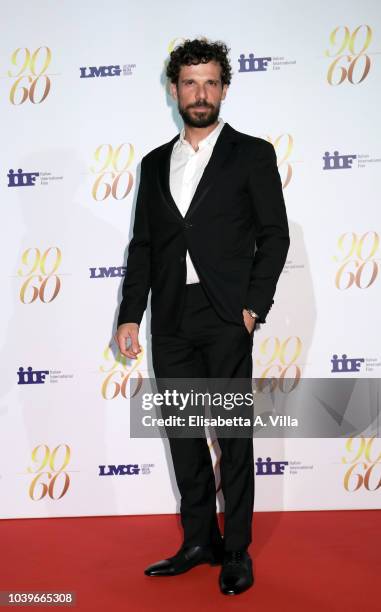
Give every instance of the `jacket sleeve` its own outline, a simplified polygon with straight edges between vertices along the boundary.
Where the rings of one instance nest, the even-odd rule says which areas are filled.
[[[290,243],[288,223],[280,176],[278,170],[275,149],[268,141],[263,141],[263,148],[261,154],[254,162],[249,177],[249,188],[256,231],[256,250],[254,256],[245,306],[258,314],[260,323],[265,323],[267,315],[272,305],[277,283],[285,262]]]
[[[140,325],[144,312],[146,308],[151,281],[151,261],[150,252],[151,248],[150,233],[147,204],[147,176],[146,161],[144,157],[141,164],[141,173],[136,205],[133,232],[133,236],[129,244],[126,271],[122,289],[122,300],[120,306],[118,320],[118,326],[124,323],[129,323],[133,322]]]

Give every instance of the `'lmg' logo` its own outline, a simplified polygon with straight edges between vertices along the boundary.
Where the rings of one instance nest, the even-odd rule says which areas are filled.
[[[115,267],[110,267],[89,268],[90,272],[90,278],[106,278],[113,277],[111,278],[120,277],[124,277],[126,272],[126,266],[121,266]]]
[[[331,372],[335,373],[340,372],[356,372],[360,371],[361,365],[365,360],[364,358],[348,358],[346,354],[342,354],[342,358],[338,358],[338,354],[334,354],[331,360],[332,368]]]
[[[331,156],[329,152],[326,152],[322,159],[323,159],[324,163],[323,170],[340,169],[348,169],[352,168],[353,159],[357,159],[357,155],[354,154],[340,155],[337,149]]]
[[[89,67],[79,67],[80,73],[80,78],[108,77],[116,76],[120,76],[121,72],[121,68],[120,65],[112,65],[108,66],[101,66],[97,67],[93,66]]]
[[[17,174],[12,168],[7,175],[8,179],[8,187],[15,187],[34,186],[36,179],[39,175],[39,172],[25,172],[24,173],[22,169],[18,169]]]
[[[241,54],[238,60],[239,66],[239,72],[252,72],[267,71],[268,67],[268,62],[272,61],[272,57],[255,57],[253,53],[249,53],[248,57],[245,56],[245,54]]]
[[[138,464],[130,464],[122,465],[124,464],[116,465],[110,464],[108,465],[99,465],[99,476],[127,475],[138,475],[140,471]]]

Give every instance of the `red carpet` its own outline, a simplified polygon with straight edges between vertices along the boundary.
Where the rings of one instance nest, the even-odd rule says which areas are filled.
[[[76,610],[118,612],[205,610],[249,610],[255,612],[334,612],[355,612],[381,609],[379,584],[381,572],[381,512],[360,511],[258,513],[254,515],[254,538],[251,550],[256,576],[256,586],[240,596],[228,597],[220,594],[217,581],[220,568],[203,565],[182,576],[167,578],[147,578],[142,572],[146,565],[175,553],[181,542],[178,518],[171,515],[157,516],[6,520],[0,521],[1,560],[0,565],[0,590],[47,591],[77,591]],[[34,606],[31,610],[47,610],[53,608]],[[25,610],[29,608],[13,606],[5,609]]]

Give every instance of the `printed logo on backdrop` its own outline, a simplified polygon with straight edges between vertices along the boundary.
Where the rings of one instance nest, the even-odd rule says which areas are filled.
[[[106,400],[112,400],[119,397],[126,399],[129,397],[127,394],[129,380],[134,373],[132,391],[131,397],[134,397],[141,389],[143,377],[141,373],[138,369],[143,359],[144,351],[142,350],[138,355],[136,360],[131,360],[131,366],[127,366],[127,358],[118,351],[114,357],[111,346],[107,346],[103,354],[105,363],[100,366],[100,371],[106,374],[101,387],[101,395]]]
[[[70,447],[66,444],[60,444],[51,451],[49,447],[45,444],[40,444],[33,449],[31,456],[33,465],[27,468],[28,473],[34,475],[29,487],[29,496],[31,500],[36,501],[57,500],[62,499],[69,489],[70,481],[70,477],[67,468],[70,460],[71,452]]]
[[[343,353],[340,358],[337,354],[333,354],[331,361],[332,366],[331,373],[355,373],[359,372],[365,360],[363,357],[348,357],[348,354]]]
[[[332,154],[328,151],[326,151],[323,157],[323,170],[347,170],[372,167],[373,164],[381,162],[381,157],[372,156],[367,153],[340,154],[338,150],[334,150]]]
[[[285,472],[285,468],[289,465],[289,474],[297,472],[295,471],[291,472],[291,464],[301,464],[301,462],[295,462],[297,461],[290,462],[285,460],[279,461],[272,460],[271,456],[264,459],[259,456],[255,462],[255,476],[283,476]],[[221,489],[221,484],[219,472],[220,460],[220,453],[218,453],[218,458],[213,463],[214,469],[216,473],[216,492],[218,493]],[[217,446],[217,440],[213,440],[208,444],[209,450],[213,449],[216,452],[214,447]]]
[[[89,268],[90,274],[90,279],[116,278],[123,278],[126,273],[126,266],[112,266],[108,267],[95,267]]]
[[[52,60],[52,53],[49,47],[42,46],[33,51],[26,48],[18,48],[12,53],[11,58],[12,68],[8,70],[7,76],[14,80],[10,90],[9,98],[12,105],[20,105],[28,101],[34,104],[40,104],[46,99],[50,91],[51,85],[51,79],[47,72]]]
[[[130,64],[103,65],[97,66],[85,66],[79,68],[80,74],[80,79],[95,78],[113,77],[126,76],[132,76],[136,68],[136,63]]]
[[[238,59],[239,73],[251,73],[273,71],[277,71],[296,65],[296,60],[288,58],[284,56],[260,56],[256,55],[252,52],[247,53],[241,53]]]
[[[300,263],[291,259],[287,259],[281,274],[287,274],[295,272],[293,271],[304,270],[305,268],[305,263]]]
[[[359,235],[354,232],[346,232],[339,237],[337,245],[341,255],[334,255],[332,260],[338,264],[337,271],[335,277],[335,285],[339,290],[356,289],[367,289],[373,285],[378,279],[381,256],[380,249],[380,241],[378,233],[374,231],[369,231],[361,235]]]
[[[304,464],[300,461],[293,460],[293,461],[284,460],[280,461],[274,461],[270,456],[264,459],[259,456],[255,463],[256,469],[255,476],[283,476],[287,467],[287,475],[296,475],[313,469],[313,464]]]
[[[26,368],[21,366],[20,366],[17,372],[17,385],[39,385],[47,383],[54,384],[70,379],[74,378],[74,374],[66,374],[60,370],[35,370],[30,366]]]
[[[292,135],[288,133],[284,133],[274,138],[266,134],[265,139],[273,145],[276,152],[278,169],[281,177],[283,190],[289,185],[293,175],[293,165],[296,161],[291,159],[292,157],[294,146],[294,141]]]
[[[258,476],[265,476],[284,475],[285,467],[290,463],[287,461],[274,461],[268,456],[265,461],[259,456],[255,463],[256,467],[256,472],[254,473]]]
[[[37,247],[25,249],[21,258],[22,266],[17,270],[17,275],[23,279],[20,291],[20,301],[25,304],[29,304],[36,302],[50,303],[55,300],[61,289],[61,283],[60,276],[56,275],[60,266],[62,257],[61,250],[57,247],[50,247],[42,253]]]
[[[355,85],[362,83],[367,77],[371,68],[371,61],[368,49],[371,43],[373,34],[369,25],[360,25],[352,31],[346,26],[339,26],[333,29],[329,36],[329,41],[330,47],[325,50],[325,56],[333,60],[329,65],[327,75],[327,80],[329,84],[335,86],[340,85],[345,82]]]
[[[376,369],[381,367],[381,358],[379,357],[349,356],[346,352],[340,355],[334,354],[331,359],[332,368],[331,369],[331,373],[338,374],[353,374],[364,371],[367,372],[374,372]]]
[[[293,176],[293,165],[300,162],[293,158],[294,144],[294,140],[292,135],[287,132],[276,137],[265,135],[264,138],[273,145],[277,156],[277,164],[282,183],[283,190],[287,188],[291,181]],[[305,263],[301,263],[288,259],[282,271],[282,275],[288,273],[294,270],[305,268]]]
[[[187,40],[183,37],[177,37],[172,39],[169,43],[167,47],[167,53],[171,53],[176,47],[181,45]],[[168,96],[171,97],[170,87],[170,83],[168,79],[166,81],[166,91]]]
[[[136,464],[117,464],[99,465],[99,476],[132,476],[147,475],[151,474],[151,471],[155,464],[147,464],[149,463],[140,464],[134,463]]]
[[[348,492],[355,492],[361,490],[372,492],[379,490],[381,486],[381,439],[375,436],[370,438],[358,437],[351,437],[347,439],[345,446],[346,454],[342,458],[342,464],[349,466],[344,475],[344,489]]]
[[[300,337],[295,336],[291,336],[283,340],[278,337],[271,336],[263,340],[256,351],[261,356],[256,359],[255,364],[258,369],[259,377],[256,376],[256,387],[261,391],[266,389],[272,391],[278,388],[283,392],[287,393],[293,390],[298,384],[301,377],[301,365],[299,361],[303,346]]]
[[[283,476],[287,467],[287,475],[295,475],[302,473],[306,470],[313,470],[313,464],[304,464],[300,461],[292,460],[274,460],[270,457],[263,458],[259,456],[255,462],[255,476]],[[221,484],[219,476],[219,471],[220,457],[219,453],[219,458],[213,461],[214,470],[216,473],[216,492],[218,493],[221,488]],[[208,443],[209,450],[213,449],[215,454],[214,446],[218,447],[217,440],[214,440]]]
[[[94,158],[97,164],[90,167],[91,172],[96,176],[92,189],[92,193],[93,199],[99,202],[104,201],[111,197],[116,200],[122,200],[126,198],[132,189],[134,177],[132,173],[129,169],[134,159],[134,146],[130,143],[123,143],[115,147],[110,144],[103,144],[98,146],[94,153]]]
[[[44,171],[26,172],[19,168],[16,172],[12,167],[7,174],[8,182],[8,187],[34,187],[37,185],[45,186],[50,184],[48,183],[52,181],[62,180],[64,176],[55,176],[50,172]]]
[[[241,53],[238,59],[239,68],[238,72],[265,72],[268,70],[279,70],[287,66],[294,65],[296,64],[296,60],[291,60],[283,56],[261,56],[263,57],[255,56],[253,52],[246,53],[248,54]],[[167,48],[168,52],[170,53],[178,46],[183,44],[186,39],[183,37],[177,37],[170,41]]]
[[[172,39],[169,43],[167,49],[170,54],[177,46],[178,46],[182,45],[185,41],[186,39],[183,37],[179,37]]]

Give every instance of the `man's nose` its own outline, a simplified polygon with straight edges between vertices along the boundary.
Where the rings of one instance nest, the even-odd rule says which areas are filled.
[[[202,100],[206,100],[207,98],[207,91],[205,85],[200,84],[197,86],[196,95],[196,99],[197,101]]]

